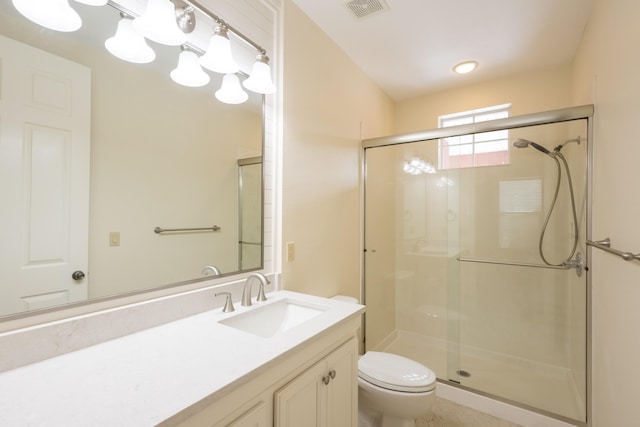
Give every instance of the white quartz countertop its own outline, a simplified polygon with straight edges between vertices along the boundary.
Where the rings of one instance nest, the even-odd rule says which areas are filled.
[[[151,426],[162,422],[205,398],[215,395],[224,395],[238,385],[265,371],[275,359],[331,327],[363,311],[364,306],[286,291],[270,293],[267,302],[255,304],[251,307],[242,307],[236,302],[236,312],[225,313],[219,308],[63,355],[12,370],[0,373],[0,426],[137,426]],[[286,298],[292,298],[328,307],[321,314],[271,338],[263,338],[220,324],[219,320]]]

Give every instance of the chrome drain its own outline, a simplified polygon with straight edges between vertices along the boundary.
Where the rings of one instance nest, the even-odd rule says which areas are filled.
[[[458,376],[464,377],[466,378],[471,377],[471,373],[467,371],[463,370],[457,370],[456,372]]]

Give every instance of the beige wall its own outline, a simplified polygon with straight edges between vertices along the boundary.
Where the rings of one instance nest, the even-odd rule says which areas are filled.
[[[438,128],[438,116],[490,106],[512,103],[511,112],[512,116],[569,107],[568,101],[571,97],[572,82],[571,67],[567,66],[559,69],[540,71],[472,85],[465,85],[454,89],[401,101],[396,104],[395,111],[395,126],[394,133],[405,133]]]
[[[577,103],[594,103],[596,107],[594,130],[594,166],[593,239],[610,237],[616,249],[640,253],[640,228],[637,223],[640,216],[640,198],[637,185],[640,180],[640,146],[638,134],[638,119],[640,115],[640,85],[638,81],[640,34],[637,19],[640,14],[640,3],[634,0],[597,0],[575,61],[575,94]],[[640,287],[640,263],[628,262],[594,248],[592,265],[593,307],[593,422],[594,427],[628,426],[638,424],[638,404],[640,393],[640,342],[638,338]]]
[[[282,275],[284,288],[328,297],[338,293],[359,297],[360,276],[360,139],[392,133],[392,101],[322,32],[289,0],[284,0],[284,8],[284,105],[282,221],[283,225],[282,240],[285,252],[287,242],[295,242],[295,260],[289,263],[283,253]]]
[[[168,80],[167,76],[149,72],[143,77],[131,72],[131,65],[110,57],[93,66],[92,117],[101,117],[92,125],[92,158],[90,224],[90,298],[98,297],[201,277],[201,270],[207,265],[214,265],[224,273],[238,270],[238,175],[237,158],[261,155],[261,117],[259,112],[244,111],[242,106],[221,104],[213,98],[211,90],[184,88]],[[154,227],[172,228],[211,227],[215,224],[222,228],[218,233],[154,234]],[[120,232],[121,246],[109,247],[109,232]]]

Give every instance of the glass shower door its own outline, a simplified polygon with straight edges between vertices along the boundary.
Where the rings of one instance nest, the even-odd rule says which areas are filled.
[[[458,301],[449,300],[448,304],[457,308],[460,315],[459,332],[459,368],[449,379],[476,390],[561,416],[581,421],[586,419],[586,326],[587,287],[581,264],[585,252],[587,169],[587,119],[513,129],[508,132],[511,144],[509,165],[459,169],[458,199],[452,201],[451,209],[456,210],[459,220],[459,249],[457,274],[449,275],[450,294],[457,294]]]
[[[439,159],[446,144],[436,139],[365,148],[365,302],[367,306],[365,321],[366,350],[386,351],[409,357],[431,368],[440,380],[458,384],[472,390],[562,418],[586,421],[587,321],[587,275],[573,264],[580,264],[585,253],[587,174],[587,119],[508,129],[508,160],[498,165],[457,168],[451,161],[448,168],[441,167]],[[564,161],[571,173],[571,191]],[[557,186],[558,169],[562,179]]]
[[[260,268],[262,264],[262,157],[255,157],[238,160],[238,205],[239,227],[238,264],[239,271],[243,271]]]

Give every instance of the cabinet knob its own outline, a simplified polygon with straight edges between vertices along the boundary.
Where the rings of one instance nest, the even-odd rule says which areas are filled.
[[[335,370],[331,370],[328,374],[328,375],[322,377],[322,382],[326,385],[328,385],[330,381],[336,377],[336,372]]]

